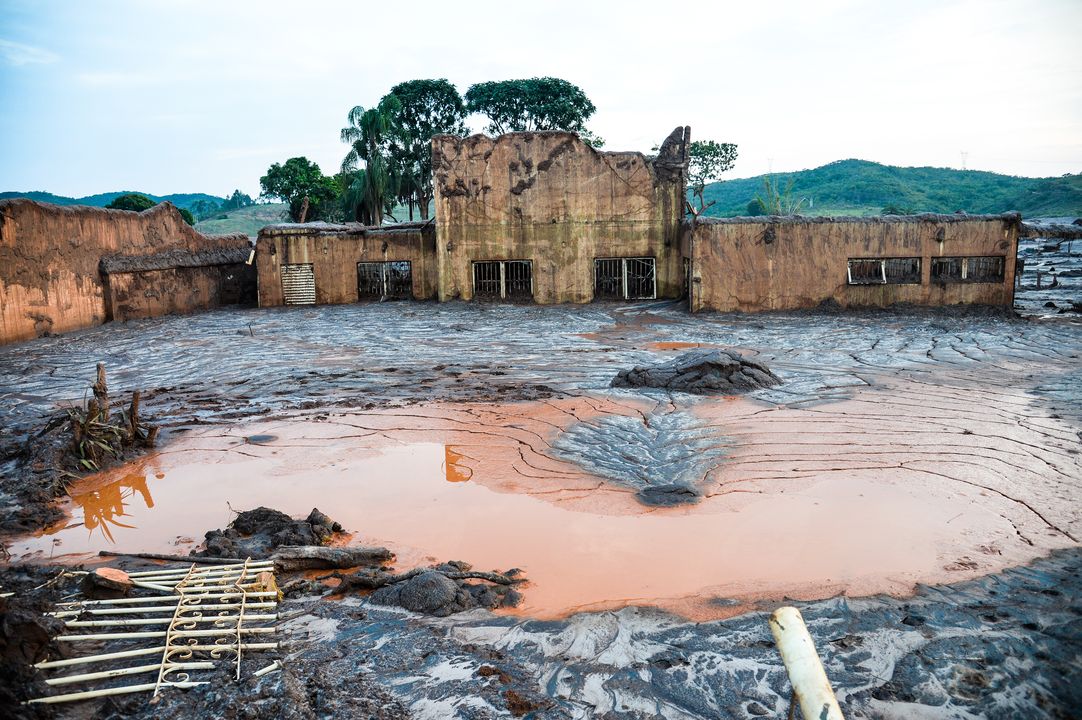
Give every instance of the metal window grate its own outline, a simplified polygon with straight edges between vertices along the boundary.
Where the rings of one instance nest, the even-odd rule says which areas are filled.
[[[917,257],[908,258],[873,258],[849,259],[847,265],[847,282],[851,285],[884,284],[921,284],[921,258]]]
[[[625,298],[630,300],[635,299],[654,299],[656,295],[656,286],[655,263],[654,258],[630,258],[624,260],[625,271],[624,276]]]
[[[938,282],[951,283],[967,282],[976,283],[999,283],[1004,281],[1005,273],[1005,256],[976,256],[974,257],[957,257],[933,258],[931,268],[931,279]]]
[[[281,281],[285,305],[315,304],[316,300],[314,270],[312,264],[282,264],[281,269]]]
[[[883,260],[886,283],[891,284],[920,284],[922,279],[921,274],[921,258],[891,258]]]
[[[498,262],[474,262],[473,266],[474,284],[474,298],[501,298],[503,294],[501,277],[502,263]]]
[[[963,279],[964,258],[933,258],[931,262],[930,277],[932,281],[945,282],[961,282]]]
[[[473,263],[473,271],[474,297],[480,299],[533,300],[532,261],[516,261],[485,261]]]
[[[411,263],[407,261],[388,261],[386,262],[364,262],[358,263],[358,299],[380,301],[398,299],[408,299],[412,297],[412,282]]]
[[[615,300],[654,299],[656,295],[656,264],[654,258],[596,258],[595,265],[594,299]]]
[[[1005,257],[999,256],[991,256],[989,257],[972,257],[966,258],[966,280],[970,282],[1003,282],[1005,275]]]
[[[504,267],[504,282],[505,288],[504,295],[507,299],[516,300],[529,300],[533,298],[532,275],[532,263],[528,261],[508,261],[503,263]]]

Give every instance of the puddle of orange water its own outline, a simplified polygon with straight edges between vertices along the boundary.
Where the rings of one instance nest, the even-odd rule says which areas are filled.
[[[572,420],[551,404],[526,407],[515,417],[489,418],[472,429],[484,431],[470,446],[457,411],[434,407],[343,416],[331,424],[301,421],[236,428],[229,437],[202,430],[172,444],[170,449],[73,487],[70,525],[48,537],[24,539],[9,549],[16,558],[116,549],[128,552],[177,552],[178,539],[228,525],[235,509],[267,505],[301,517],[316,505],[355,533],[354,542],[385,544],[397,553],[399,569],[442,560],[464,560],[483,570],[524,569],[529,581],[521,614],[551,618],[573,611],[653,602],[705,620],[736,612],[710,598],[750,598],[909,591],[913,583],[941,576],[944,557],[957,557],[974,537],[984,542],[1015,537],[1011,525],[964,488],[949,491],[883,470],[842,472],[768,486],[742,480],[736,491],[681,508],[642,508],[628,492],[600,489],[598,480],[566,464],[535,454],[521,473],[512,470],[523,460],[521,444],[498,433],[521,433],[528,441]],[[260,446],[243,443],[242,436],[273,431],[279,438]],[[739,401],[716,406],[730,413]]]

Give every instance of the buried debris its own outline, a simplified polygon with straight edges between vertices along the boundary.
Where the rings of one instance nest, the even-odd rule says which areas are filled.
[[[361,566],[381,565],[394,559],[394,554],[384,547],[370,547],[362,546],[348,547],[299,546],[293,547],[283,546],[278,548],[271,557],[277,569],[283,572],[317,569],[343,569]]]
[[[55,704],[100,697],[149,692],[156,696],[165,688],[187,688],[209,685],[219,676],[213,671],[228,665],[234,678],[239,680],[248,654],[279,648],[274,639],[279,594],[271,563],[247,560],[235,565],[200,567],[194,564],[109,576],[115,580],[121,578],[140,591],[138,596],[59,603],[47,617],[61,628],[53,640],[63,651],[60,657],[37,662],[33,667],[45,673],[44,684],[59,691],[30,699],[29,703]]]
[[[103,467],[107,459],[122,459],[126,449],[133,447],[152,448],[156,443],[158,428],[144,424],[140,416],[141,393],[137,389],[133,394],[128,410],[114,416],[111,407],[104,363],[98,363],[96,383],[92,386],[93,397],[81,406],[68,409],[69,426],[71,431],[71,452],[80,469],[84,471],[97,471]]]
[[[643,366],[620,371],[611,386],[624,388],[635,387],[658,388],[695,394],[734,394],[777,385],[783,382],[764,365],[745,358],[735,351],[703,348],[689,351],[667,362],[652,366]]]
[[[268,557],[280,547],[323,546],[336,534],[342,531],[342,526],[317,509],[313,509],[305,520],[295,520],[285,513],[266,507],[259,507],[252,510],[240,512],[228,528],[206,532],[204,549],[195,555],[215,557]],[[344,567],[340,565],[330,564],[326,565],[313,565],[308,567]]]
[[[442,617],[476,608],[494,609],[518,606],[523,597],[513,586],[525,581],[516,569],[503,573],[474,571],[469,564],[457,560],[426,568],[417,568],[404,573],[392,573],[382,569],[364,570],[342,576],[338,591],[363,590],[374,590],[369,599],[374,603],[384,605],[396,605],[411,611]],[[479,580],[489,584],[468,581]]]

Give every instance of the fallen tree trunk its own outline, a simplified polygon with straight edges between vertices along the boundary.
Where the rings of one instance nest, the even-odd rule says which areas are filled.
[[[271,558],[280,572],[316,569],[343,569],[360,566],[380,565],[394,560],[394,554],[384,547],[337,547],[315,546],[283,546],[276,549]]]

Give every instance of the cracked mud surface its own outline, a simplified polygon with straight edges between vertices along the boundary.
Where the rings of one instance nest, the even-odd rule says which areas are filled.
[[[963,590],[922,590],[916,599],[827,600],[813,623],[850,623],[862,638],[891,638],[892,644],[848,648],[828,670],[860,717],[1013,717],[1062,717],[1077,699],[1055,678],[1080,659],[1077,567],[1082,473],[1082,326],[1069,320],[1027,321],[970,311],[691,316],[670,302],[639,306],[535,307],[394,304],[235,312],[137,322],[0,348],[1,448],[14,446],[59,400],[78,400],[97,360],[106,361],[114,387],[148,387],[144,408],[167,426],[159,452],[73,485],[69,520],[39,537],[14,540],[12,554],[46,558],[107,548],[178,552],[230,519],[229,507],[274,506],[295,514],[326,503],[359,541],[384,542],[398,552],[401,567],[455,557],[483,568],[521,566],[531,581],[520,613],[439,625],[472,648],[454,650],[477,662],[499,649],[521,689],[559,700],[541,716],[746,717],[753,701],[778,716],[785,685],[772,650],[762,615],[738,614],[781,598],[911,592],[915,585],[970,581]],[[769,366],[784,383],[739,399],[608,389],[618,369],[661,361],[693,346],[733,348]],[[616,655],[595,654],[576,664],[551,658],[523,639],[526,627],[564,635],[607,623],[614,638],[640,635],[709,646],[702,668],[676,657],[646,680]],[[507,704],[464,705],[464,686],[385,676],[390,688],[420,717],[504,715]],[[1023,619],[998,635],[994,608],[1024,608],[1046,596],[1021,586],[1007,603],[990,590],[1019,578],[1056,578],[1066,594],[1050,620]],[[987,604],[989,612],[943,612],[921,626],[898,626],[900,609],[937,592],[945,603]],[[702,497],[695,506],[647,507],[635,495],[647,485],[688,487]],[[566,614],[649,603],[701,620],[732,618],[702,626],[647,609]],[[708,677],[713,698],[691,697],[698,679]],[[1057,562],[1011,571],[1058,549]],[[1010,693],[1025,668],[1043,674]],[[387,618],[398,634],[419,620]]]

